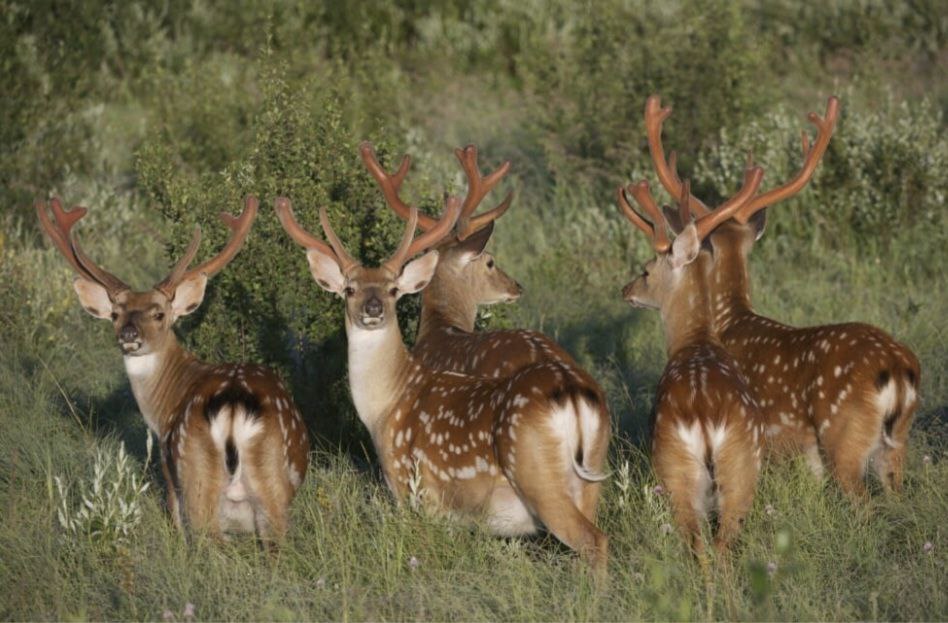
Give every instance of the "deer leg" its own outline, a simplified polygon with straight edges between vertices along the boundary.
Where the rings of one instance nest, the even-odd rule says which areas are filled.
[[[753,447],[744,443],[745,439],[731,437],[721,448],[714,459],[715,480],[717,485],[718,507],[718,529],[715,538],[715,546],[719,553],[727,551],[739,533],[752,504],[755,492],[758,474]]]
[[[516,443],[509,438],[498,440],[498,457],[502,470],[524,503],[555,537],[585,558],[597,574],[601,575],[605,573],[608,556],[608,537],[597,528],[584,514],[577,505],[573,493],[579,484],[571,463],[563,456],[559,441],[552,441],[537,431],[521,428]]]
[[[254,523],[258,537],[266,543],[283,541],[288,527],[288,507],[292,498],[292,489],[288,478],[288,467],[281,447],[262,448],[265,439],[253,445],[244,447],[240,455],[242,476],[246,481],[254,509]]]
[[[220,505],[225,483],[223,458],[214,446],[210,439],[202,440],[195,435],[185,438],[184,450],[179,459],[179,478],[183,495],[184,513],[189,531],[203,533],[216,538],[222,537],[220,518]]]

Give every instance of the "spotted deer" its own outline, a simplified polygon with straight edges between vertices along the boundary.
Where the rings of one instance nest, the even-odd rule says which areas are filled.
[[[561,541],[588,559],[597,571],[605,569],[608,539],[593,523],[609,436],[609,420],[601,417],[598,392],[571,368],[559,362],[535,363],[506,378],[485,378],[432,369],[405,347],[396,317],[396,302],[401,296],[422,291],[434,275],[440,253],[433,249],[410,261],[414,255],[437,244],[451,230],[460,212],[460,201],[449,197],[443,215],[431,229],[414,239],[418,210],[412,206],[401,243],[392,256],[376,268],[366,267],[349,255],[333,231],[325,207],[320,210],[321,224],[328,244],[303,229],[294,218],[290,202],[283,197],[275,205],[282,224],[292,239],[304,247],[313,278],[324,289],[341,297],[345,303],[345,328],[348,340],[348,372],[351,395],[359,417],[370,432],[386,483],[400,503],[417,495],[428,508],[459,518],[483,517],[492,533],[511,536],[534,533],[541,523]]]
[[[189,247],[167,276],[150,290],[138,292],[93,262],[83,251],[70,230],[88,211],[81,207],[64,210],[59,199],[35,204],[42,228],[78,275],[73,284],[83,308],[94,317],[111,320],[135,398],[149,429],[159,437],[169,510],[176,525],[189,533],[201,532],[216,536],[231,532],[251,532],[268,542],[279,540],[286,533],[288,508],[307,471],[309,443],[305,425],[280,379],[270,369],[254,364],[209,364],[199,360],[179,344],[172,327],[177,319],[196,310],[202,301],[208,279],[223,269],[238,254],[258,211],[257,199],[248,196],[242,214],[237,218],[222,212],[221,218],[231,231],[230,239],[220,254],[188,270],[198,250],[201,229],[196,229]],[[48,216],[50,206],[55,222]]]
[[[718,224],[745,203],[760,185],[762,169],[748,169],[742,189],[716,211],[691,223],[685,182],[680,208],[688,224],[671,242],[666,233],[667,224],[645,181],[618,189],[618,203],[625,216],[648,237],[657,256],[645,265],[643,273],[624,287],[623,296],[633,306],[658,309],[662,317],[669,360],[657,388],[654,413],[651,450],[653,469],[668,493],[675,522],[696,554],[703,552],[702,525],[713,511],[718,518],[714,546],[723,553],[736,537],[753,500],[760,467],[763,430],[759,411],[737,362],[723,347],[714,328],[706,276],[710,257],[700,252],[702,242]],[[626,197],[627,191],[649,217],[651,224],[632,208]]]
[[[803,166],[790,181],[752,198],[711,234],[712,261],[709,277],[715,327],[726,347],[739,362],[767,419],[766,438],[778,453],[803,454],[817,477],[824,473],[824,459],[842,490],[857,497],[867,493],[865,478],[870,460],[885,491],[900,490],[909,431],[918,404],[919,364],[913,352],[876,327],[860,323],[852,323],[795,328],[754,313],[751,303],[747,258],[754,243],[764,233],[765,208],[795,195],[807,185],[829,144],[838,115],[839,101],[831,96],[824,117],[811,112],[808,117],[818,130],[813,144],[804,130],[802,142]],[[674,153],[666,161],[661,141],[661,125],[672,112],[653,96],[647,105],[647,124],[652,158],[664,187],[671,193],[680,193],[681,185],[675,169]],[[711,210],[691,194],[688,205],[698,215],[707,215]]]
[[[456,149],[455,154],[466,175],[468,188],[454,232],[435,246],[440,256],[434,276],[422,293],[422,306],[417,339],[412,352],[429,367],[479,376],[506,377],[531,364],[547,361],[559,362],[576,370],[590,386],[596,387],[602,407],[606,409],[606,403],[596,383],[561,346],[539,332],[519,329],[475,332],[475,322],[479,306],[517,300],[522,292],[521,286],[497,265],[495,258],[484,250],[494,229],[494,221],[506,212],[512,202],[512,193],[491,210],[478,215],[473,215],[484,199],[500,182],[509,170],[510,162],[505,162],[487,176],[480,174],[477,146],[469,145],[463,149]],[[366,167],[377,182],[389,207],[404,220],[409,219],[410,207],[399,197],[399,190],[410,167],[410,156],[404,156],[396,172],[390,175],[379,163],[371,145],[364,142],[360,147],[361,156]],[[418,226],[428,232],[438,221],[432,217],[419,212]]]

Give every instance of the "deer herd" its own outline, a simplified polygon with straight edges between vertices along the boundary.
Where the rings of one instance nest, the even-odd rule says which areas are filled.
[[[485,250],[496,221],[511,207],[511,194],[493,209],[473,214],[509,171],[509,162],[482,176],[474,145],[455,151],[468,183],[464,199],[446,195],[441,217],[425,215],[398,195],[412,162],[407,155],[393,174],[386,171],[367,142],[359,153],[389,207],[406,223],[400,245],[379,267],[364,266],[336,235],[325,208],[320,208],[321,237],[298,224],[289,198],[276,198],[275,213],[289,237],[303,248],[313,278],[321,288],[342,298],[348,349],[348,381],[355,410],[371,436],[385,482],[399,503],[411,498],[431,510],[460,520],[481,521],[496,535],[529,535],[543,527],[602,572],[608,559],[608,537],[595,524],[613,424],[602,388],[564,349],[544,334],[527,330],[475,331],[478,307],[517,299],[523,290]],[[617,190],[619,209],[648,239],[656,255],[621,293],[630,305],[660,310],[668,359],[656,393],[651,435],[651,463],[667,494],[674,520],[694,554],[704,552],[703,527],[713,525],[714,548],[724,554],[738,535],[754,497],[764,457],[800,454],[818,478],[828,470],[842,491],[857,499],[867,496],[866,473],[871,465],[885,492],[900,490],[909,430],[918,401],[919,364],[912,352],[875,327],[856,323],[794,328],[754,313],[750,298],[748,255],[764,229],[764,209],[802,191],[829,145],[838,115],[838,99],[829,99],[825,116],[808,115],[818,132],[813,143],[803,132],[803,164],[795,178],[762,193],[763,169],[748,162],[740,190],[713,208],[693,195],[676,170],[675,153],[665,156],[661,128],[672,112],[652,95],[644,110],[647,141],[657,179],[678,206],[660,208],[644,180]],[[306,475],[310,446],[306,425],[287,388],[273,371],[252,363],[209,364],[181,347],[172,328],[177,319],[199,308],[209,280],[237,255],[258,214],[258,201],[249,196],[239,217],[220,214],[232,235],[221,253],[193,268],[201,230],[165,279],[148,291],[136,291],[89,259],[72,230],[87,210],[65,210],[58,199],[35,204],[41,227],[78,275],[73,285],[83,308],[94,317],[111,320],[135,399],[148,427],[159,438],[169,513],[185,534],[247,532],[275,544],[286,534],[289,508]],[[414,348],[406,347],[395,312],[398,298],[422,291],[420,323]]]

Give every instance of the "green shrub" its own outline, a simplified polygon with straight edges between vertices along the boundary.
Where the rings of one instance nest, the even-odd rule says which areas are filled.
[[[843,93],[840,118],[829,148],[811,182],[803,193],[779,205],[780,219],[773,219],[777,234],[791,234],[794,239],[811,239],[821,231],[825,238],[853,237],[862,241],[886,241],[893,230],[918,227],[926,233],[918,243],[932,250],[945,242],[945,199],[948,194],[948,140],[942,130],[943,118],[926,99],[916,104],[886,100],[877,111],[849,110]],[[815,136],[814,127],[806,121],[803,111],[789,112],[786,107],[780,107],[773,112],[741,126],[727,126],[719,131],[717,145],[700,156],[694,171],[694,178],[715,191],[717,198],[729,195],[738,187],[748,151],[765,170],[764,189],[783,183],[794,176],[802,163],[799,133],[805,127],[811,137]],[[821,115],[825,112],[825,102],[814,102],[811,109]],[[821,207],[818,211],[800,209],[804,203]]]
[[[181,325],[190,345],[202,356],[215,360],[255,360],[272,364],[296,380],[297,394],[306,412],[315,412],[316,425],[332,436],[333,427],[351,421],[327,422],[329,412],[351,413],[343,379],[345,360],[341,301],[318,288],[309,273],[303,250],[284,233],[272,208],[275,197],[285,195],[293,201],[296,217],[313,234],[323,236],[318,221],[318,206],[328,206],[334,229],[353,254],[372,266],[388,255],[396,246],[404,224],[385,207],[374,181],[365,171],[357,152],[358,140],[341,120],[339,98],[318,92],[309,85],[297,83],[291,87],[282,69],[269,69],[262,80],[263,102],[253,117],[251,137],[244,154],[217,172],[192,173],[178,164],[182,152],[193,146],[166,141],[167,134],[154,136],[138,154],[139,181],[166,220],[175,224],[169,247],[169,259],[178,257],[188,242],[195,224],[203,225],[204,239],[200,257],[210,256],[224,245],[227,232],[215,215],[222,210],[239,213],[244,195],[255,194],[261,201],[261,211],[241,253],[226,270],[213,279],[201,309]],[[417,321],[417,301],[407,301],[399,316],[407,334],[412,335]],[[384,139],[375,142],[383,162],[390,163],[391,143]],[[439,194],[420,187],[414,179],[414,192],[433,198]],[[420,208],[436,213],[434,202],[422,202]]]

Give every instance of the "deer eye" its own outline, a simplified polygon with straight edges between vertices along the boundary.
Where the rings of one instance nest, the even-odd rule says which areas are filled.
[[[495,263],[492,257],[491,259],[488,260],[487,265],[488,268],[493,268],[495,264]]]
[[[390,289],[389,294],[393,297],[397,296],[398,292],[398,288],[396,287],[394,287]]]
[[[165,316],[164,312],[158,312],[154,315],[154,319],[157,321],[162,321],[165,317]]]
[[[118,318],[118,313],[113,311],[111,314],[111,319],[112,321],[116,321]]]
[[[350,297],[354,294],[355,290],[350,286],[346,286],[344,290],[344,292],[345,296]]]

